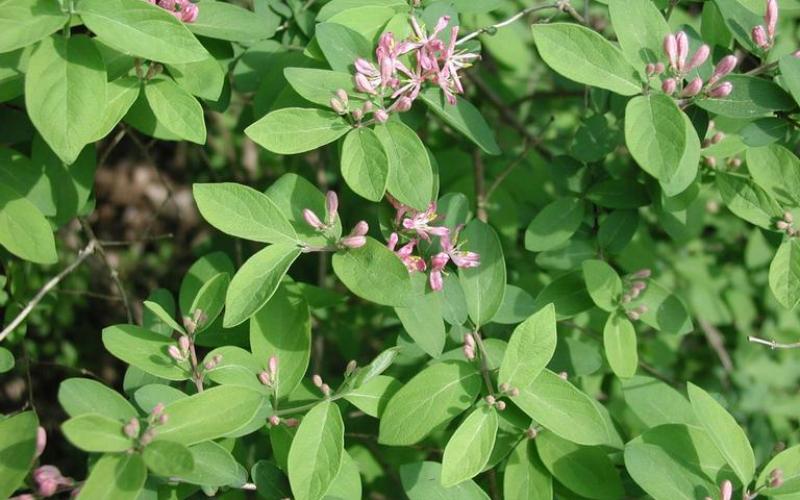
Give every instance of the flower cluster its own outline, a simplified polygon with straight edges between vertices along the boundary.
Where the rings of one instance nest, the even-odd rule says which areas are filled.
[[[353,111],[353,118],[358,124],[368,112],[376,123],[382,123],[388,120],[390,112],[408,112],[425,84],[430,84],[440,87],[450,104],[456,104],[456,95],[464,92],[460,74],[463,69],[470,67],[475,60],[479,58],[479,54],[459,48],[458,36],[459,26],[451,27],[449,43],[445,42],[438,37],[447,27],[450,21],[450,16],[442,16],[430,34],[413,15],[410,20],[413,33],[408,39],[398,42],[390,31],[381,36],[375,52],[377,64],[362,58],[355,60],[355,86],[358,91],[371,97],[364,107]],[[337,103],[332,102],[332,107],[344,115],[347,103],[337,94]],[[383,99],[393,100],[387,107]]]
[[[751,38],[756,45],[765,51],[771,49],[774,44],[778,18],[778,7],[777,0],[766,0],[766,9],[764,19],[766,26],[760,25],[754,27],[751,32]]]
[[[478,253],[461,250],[458,241],[458,237],[461,227],[459,227],[451,234],[450,229],[444,226],[431,226],[438,218],[436,202],[432,202],[426,211],[417,211],[399,202],[392,197],[386,195],[396,210],[395,224],[407,241],[398,248],[402,236],[396,232],[391,233],[387,245],[402,261],[410,272],[424,272],[430,268],[429,281],[431,288],[435,291],[441,290],[443,286],[443,276],[446,265],[451,261],[459,268],[473,268],[480,265],[480,257]],[[432,243],[432,237],[437,237],[441,250],[430,258],[429,266],[424,257],[413,252],[418,248],[420,240]]]
[[[681,31],[674,34],[669,34],[665,37],[663,47],[668,60],[668,67],[662,63],[648,64],[646,68],[646,74],[650,77],[666,74],[666,78],[662,82],[662,91],[668,95],[673,95],[677,93],[679,98],[692,98],[702,93],[712,98],[722,98],[730,95],[733,89],[732,83],[720,81],[736,67],[738,61],[735,56],[729,55],[721,59],[715,67],[713,74],[706,83],[699,75],[686,84],[685,81],[690,72],[704,64],[708,60],[710,53],[710,47],[705,44],[701,45],[690,58],[689,55],[689,42],[687,34]]]
[[[191,23],[195,22],[199,14],[199,9],[197,5],[189,0],[148,0],[151,4],[156,5],[166,10],[174,15],[179,20],[185,23]]]

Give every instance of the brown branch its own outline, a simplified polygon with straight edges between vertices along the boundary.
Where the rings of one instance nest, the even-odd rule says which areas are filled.
[[[96,249],[109,273],[110,277],[115,285],[122,300],[126,313],[128,323],[133,323],[133,315],[129,299],[122,283],[120,279],[117,271],[112,264],[104,248],[100,243],[88,222],[83,218],[79,218],[82,227],[89,237],[94,243]]]
[[[734,368],[732,360],[724,345],[724,337],[720,331],[715,326],[704,320],[700,320],[699,323],[704,334],[709,344],[716,353],[726,373],[726,376],[732,372]]]

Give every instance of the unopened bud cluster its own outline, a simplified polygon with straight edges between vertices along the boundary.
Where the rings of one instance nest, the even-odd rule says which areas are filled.
[[[768,482],[770,488],[777,488],[783,485],[784,481],[784,474],[782,469],[776,468],[771,471],[769,477],[769,484]]]
[[[787,211],[783,214],[783,218],[776,222],[776,228],[781,231],[785,233],[788,237],[794,237],[798,235],[798,230],[794,227],[793,222],[793,217],[792,213]]]
[[[474,360],[476,357],[476,345],[475,340],[472,333],[466,333],[464,336],[464,341],[462,349],[464,354],[465,358],[470,361]]]
[[[720,82],[737,66],[738,60],[734,55],[725,56],[717,64],[710,78],[705,83],[701,77],[697,76],[687,83],[685,82],[691,71],[703,65],[709,58],[711,51],[709,45],[703,44],[689,58],[689,39],[685,32],[681,31],[674,34],[669,34],[664,38],[663,48],[668,60],[668,67],[662,63],[648,64],[645,69],[649,78],[666,74],[661,87],[664,93],[671,96],[677,94],[677,98],[686,99],[693,98],[701,94],[714,98],[723,98],[729,95],[733,90],[733,85],[729,82]]]
[[[724,480],[720,487],[720,500],[731,500],[733,495],[733,486],[731,480]],[[714,500],[710,497],[704,497],[708,500]]]
[[[73,479],[68,477],[63,476],[59,469],[55,466],[51,465],[42,465],[34,470],[31,476],[35,485],[35,492],[38,497],[49,497],[54,495],[60,491],[74,487],[75,483]]]
[[[623,304],[627,304],[638,298],[647,287],[647,281],[651,275],[651,269],[642,269],[626,277],[623,281],[623,293],[621,301]]]
[[[506,404],[503,400],[498,400],[492,395],[488,395],[485,399],[486,404],[491,407],[495,407],[498,411],[502,411],[506,409]]]
[[[259,381],[265,386],[272,388],[277,388],[278,380],[278,369],[279,363],[277,357],[273,355],[268,360],[267,365],[267,369],[260,372],[258,376]]]
[[[305,221],[308,225],[320,233],[325,234],[335,225],[338,214],[338,197],[334,191],[329,191],[326,195],[326,214],[324,222],[314,211],[308,208],[304,209],[302,213]],[[362,220],[358,222],[347,236],[341,238],[337,243],[337,247],[354,249],[359,248],[366,244],[366,235],[370,229],[367,222]],[[306,247],[304,251],[311,251],[320,250],[318,248]]]
[[[320,375],[314,374],[312,377],[312,381],[315,386],[320,389],[322,393],[327,399],[331,394],[331,389],[328,384],[324,383],[324,382]]]
[[[199,8],[197,4],[187,0],[148,0],[149,3],[156,5],[169,12],[180,21],[187,23],[192,23],[197,20],[199,13]]]
[[[764,18],[765,25],[756,25],[751,31],[751,39],[757,46],[765,51],[769,50],[774,46],[778,17],[778,5],[777,0],[767,0]]]

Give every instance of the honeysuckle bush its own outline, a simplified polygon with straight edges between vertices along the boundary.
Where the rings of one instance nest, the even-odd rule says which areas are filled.
[[[94,171],[120,142],[133,141],[145,152],[178,143],[196,153],[189,187],[208,234],[183,272],[183,278],[133,298],[143,314],[73,337],[80,369],[100,342],[125,373],[113,387],[96,377],[64,378],[56,393],[66,419],[46,430],[32,401],[0,419],[0,497],[37,498],[71,494],[84,499],[186,498],[204,496],[316,499],[398,498],[509,499],[572,498],[800,498],[798,347],[800,284],[798,114],[800,75],[795,0],[618,0],[530,2],[511,0],[256,0],[245,2],[170,0],[0,0],[0,304],[5,306],[0,372],[30,371],[28,336],[46,327],[36,308],[91,256],[102,257],[130,310],[124,283],[92,229]],[[238,153],[256,143],[259,157],[243,176]],[[86,231],[78,253],[65,241],[77,218]],[[58,458],[45,447],[64,438],[75,451]],[[78,478],[61,472],[68,463],[85,463]],[[218,154],[220,142],[234,150],[233,158]]]

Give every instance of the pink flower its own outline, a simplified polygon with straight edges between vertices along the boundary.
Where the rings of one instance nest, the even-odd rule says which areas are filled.
[[[439,291],[443,288],[443,281],[442,272],[450,258],[448,254],[443,252],[441,252],[431,257],[431,271],[429,277],[429,282],[432,290]]]
[[[440,242],[443,250],[458,268],[472,268],[480,266],[480,256],[478,253],[460,250],[458,244],[454,244],[451,240],[449,233],[441,237]],[[457,239],[459,230],[457,228],[455,240]]]
[[[412,254],[417,243],[417,240],[412,240],[396,251],[395,250],[399,240],[397,233],[391,233],[387,246],[390,250],[394,251],[404,264],[409,272],[420,272],[425,271],[426,267],[425,261],[420,257]]]
[[[429,36],[424,29],[420,26],[416,18],[412,16],[411,19],[412,28],[416,37],[417,41],[403,45],[403,50],[408,52],[412,50],[417,50],[417,58],[423,69],[428,70],[438,70],[436,52],[444,50],[444,43],[436,37],[450,23],[450,16],[444,16],[440,17],[433,31]]]
[[[430,235],[441,236],[448,234],[449,230],[443,226],[430,226],[429,224],[439,217],[436,211],[436,202],[431,202],[427,210],[423,212],[417,212],[410,218],[403,219],[402,226],[406,229],[415,231],[418,236],[430,242]]]

